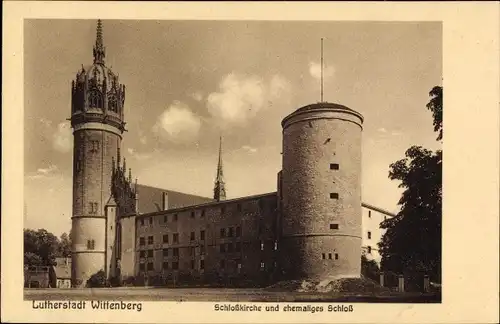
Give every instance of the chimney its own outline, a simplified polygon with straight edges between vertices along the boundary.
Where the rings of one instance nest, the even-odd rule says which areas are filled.
[[[168,208],[168,194],[167,192],[163,192],[162,195],[162,210],[167,210]]]

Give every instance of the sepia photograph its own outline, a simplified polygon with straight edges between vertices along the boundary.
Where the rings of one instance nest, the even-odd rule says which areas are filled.
[[[33,301],[33,308],[51,308],[50,300],[67,300],[69,308],[78,308],[79,301],[90,300],[99,308],[137,307],[128,301],[205,301],[407,303],[441,303],[442,275],[442,174],[443,108],[442,22],[341,21],[117,20],[96,19],[28,19],[24,20],[24,299]]]

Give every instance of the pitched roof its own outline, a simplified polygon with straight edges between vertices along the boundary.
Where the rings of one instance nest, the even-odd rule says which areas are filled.
[[[138,184],[137,186],[138,204],[138,210],[140,214],[150,213],[160,211],[162,210],[163,191],[168,194],[168,209],[180,208],[202,204],[215,201],[214,199],[185,193]]]
[[[71,266],[61,265],[57,265],[53,267],[56,275],[56,278],[61,279],[71,279]]]

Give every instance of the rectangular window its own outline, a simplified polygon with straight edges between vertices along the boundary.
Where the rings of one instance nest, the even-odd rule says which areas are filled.
[[[226,248],[228,248],[228,252],[230,253],[233,252],[233,244],[232,243],[228,243],[228,247]]]
[[[195,254],[195,247],[190,247],[189,250],[189,255],[192,256]]]
[[[260,268],[263,269],[265,268],[265,263],[263,262],[260,263]]]
[[[97,214],[98,212],[98,203],[96,202],[90,202],[89,205],[89,213],[92,214]]]
[[[220,260],[220,268],[223,269],[225,268],[225,260]]]
[[[243,211],[242,210],[241,204],[237,204],[237,211],[239,212]]]
[[[220,237],[223,238],[225,237],[225,232],[226,234],[225,228],[221,228],[220,231]]]
[[[371,210],[369,210],[368,213],[368,217],[371,218]]]
[[[145,264],[143,263],[142,262],[139,266],[139,270],[141,271],[145,271]]]
[[[178,270],[178,262],[172,262],[172,269],[174,270]]]
[[[173,255],[174,257],[178,257],[179,255],[179,248],[173,248]]]
[[[206,231],[202,230],[200,232],[200,240],[205,240],[205,232]]]
[[[333,199],[338,199],[339,198],[339,194],[337,193],[330,193],[330,198]]]
[[[140,225],[143,226],[144,226],[144,220],[142,217],[140,220]]]
[[[236,242],[235,245],[235,250],[236,252],[240,252],[241,250],[241,242]]]
[[[261,251],[264,251],[264,243],[265,242],[261,241]]]
[[[228,229],[228,237],[233,237],[233,228],[231,227],[229,228]]]
[[[168,243],[169,242],[168,235],[169,234],[165,234],[164,236],[163,234],[163,243]]]
[[[139,254],[140,254],[140,258],[145,258],[146,256],[146,251],[145,250],[141,250]]]
[[[201,213],[200,217],[202,218],[205,217],[205,210],[202,210]]]
[[[339,257],[337,253],[335,253],[335,260],[338,260]]]
[[[164,215],[164,223],[167,223],[168,221],[168,215]]]
[[[324,253],[322,253],[322,259],[326,259],[326,254]]]
[[[195,232],[191,232],[190,235],[190,240],[193,241],[195,240]]]
[[[148,236],[148,245],[153,245],[154,243],[154,237],[152,236]]]
[[[92,140],[90,141],[91,147],[90,152],[93,153],[97,153],[99,149],[99,141],[97,140]]]
[[[371,239],[371,233],[369,230],[367,233],[367,238],[370,239]]]
[[[204,260],[200,260],[200,270],[204,270]]]
[[[195,218],[195,212],[193,211],[191,211],[191,218]]]
[[[153,257],[153,250],[147,250],[147,257],[149,258]]]
[[[332,253],[329,253],[328,256],[328,257],[331,261],[332,257]]]
[[[194,269],[195,267],[195,260],[191,260],[191,269]]]
[[[335,230],[339,229],[339,224],[330,224],[330,229],[335,229]]]
[[[241,227],[237,226],[239,227],[236,227],[236,237],[240,237],[241,235]]]
[[[330,169],[333,170],[339,170],[339,164],[333,163],[331,164],[330,165]]]
[[[225,248],[225,244],[221,244],[220,247],[220,253],[225,253],[226,249]]]
[[[200,247],[200,255],[204,255],[205,253],[205,247],[206,246],[202,245]]]
[[[370,255],[371,253],[371,246],[368,246],[367,249],[367,251]]]
[[[174,214],[173,216],[173,220],[175,223],[178,219],[178,214]]]
[[[151,216],[149,219],[149,224],[152,225],[153,225],[153,219]]]
[[[94,250],[95,248],[95,241],[93,240],[87,240],[87,249],[90,250]]]
[[[152,262],[148,262],[150,263],[147,263],[147,270],[149,271],[153,271],[154,269],[154,264]]]
[[[179,235],[178,233],[174,233],[173,236],[173,243],[179,243]]]
[[[163,269],[166,270],[168,269],[168,262],[164,261],[166,262],[163,262]]]
[[[163,249],[163,257],[168,257],[169,253],[168,251],[170,250],[168,248],[164,248],[166,249]]]
[[[278,242],[275,241],[274,248],[275,251],[278,250]]]
[[[140,237],[139,244],[140,246],[144,246],[145,244],[145,238],[144,237]]]

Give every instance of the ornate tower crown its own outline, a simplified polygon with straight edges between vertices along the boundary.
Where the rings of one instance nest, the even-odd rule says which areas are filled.
[[[76,78],[72,83],[72,105],[71,116],[72,126],[86,122],[96,122],[108,124],[115,127],[122,133],[125,129],[124,117],[123,112],[125,96],[125,86],[119,83],[117,75],[104,64],[105,50],[103,39],[103,31],[101,19],[97,23],[96,40],[93,50],[94,61],[92,65],[88,66],[82,66],[81,70],[77,72]]]

